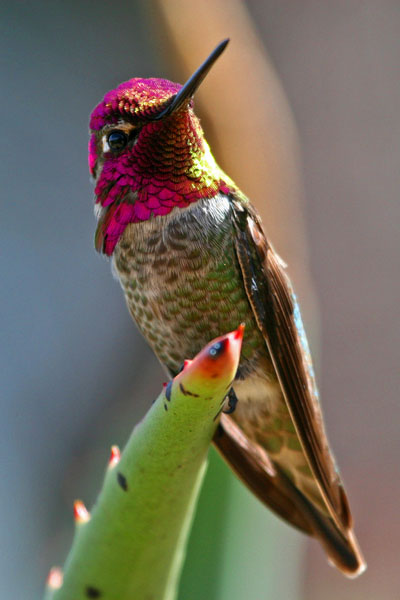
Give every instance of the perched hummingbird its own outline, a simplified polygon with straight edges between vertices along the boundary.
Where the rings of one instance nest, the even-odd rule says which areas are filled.
[[[256,495],[279,515],[304,532],[319,538],[331,561],[348,576],[356,576],[364,570],[365,565],[352,530],[352,519],[346,495],[326,439],[309,350],[297,302],[282,262],[266,238],[257,212],[229,177],[216,164],[193,108],[193,95],[227,44],[225,39],[183,86],[163,79],[133,78],[107,93],[92,113],[90,122],[89,165],[95,180],[97,226],[95,244],[98,251],[112,257],[112,266],[122,286],[130,313],[170,376],[178,373],[185,358],[193,356],[212,339],[245,323],[242,357],[229,402],[231,414],[222,414],[220,427],[214,441],[230,466]]]

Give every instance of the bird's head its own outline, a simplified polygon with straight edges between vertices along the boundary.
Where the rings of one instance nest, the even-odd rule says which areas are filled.
[[[211,197],[221,191],[228,193],[233,185],[216,163],[205,140],[200,123],[193,110],[193,95],[227,44],[225,39],[183,86],[163,79],[149,79],[133,78],[107,93],[101,103],[93,110],[90,121],[89,168],[96,181],[95,189],[98,224],[95,243],[98,250],[110,256],[128,224],[146,220],[170,213],[174,208],[185,208],[201,198]]]

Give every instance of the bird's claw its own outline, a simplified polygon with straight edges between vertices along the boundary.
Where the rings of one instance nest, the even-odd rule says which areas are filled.
[[[238,402],[238,399],[235,392],[233,388],[231,388],[228,394],[228,408],[224,409],[222,412],[225,414],[232,414],[235,410],[236,406]]]

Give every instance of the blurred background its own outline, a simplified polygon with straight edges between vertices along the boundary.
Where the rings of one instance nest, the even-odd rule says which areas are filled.
[[[400,91],[398,68],[400,49],[400,10],[397,0],[320,2],[316,0],[208,1],[197,4],[182,1],[14,2],[2,0],[0,26],[2,145],[1,291],[1,451],[2,459],[0,596],[6,598],[40,598],[49,566],[64,562],[73,534],[72,502],[80,497],[90,506],[99,490],[111,443],[122,445],[159,390],[165,375],[132,324],[117,283],[112,279],[108,262],[94,252],[93,188],[87,172],[87,130],[89,113],[105,92],[133,76],[157,76],[183,81],[223,37],[231,36],[231,44],[199,92],[198,109],[218,160],[261,210],[266,230],[288,265],[301,299],[317,364],[323,408],[329,437],[348,488],[358,537],[370,568],[360,579],[349,581],[329,566],[319,545],[286,526],[250,496],[213,453],[194,525],[179,600],[265,600],[393,600],[399,598],[398,549],[400,545],[399,493],[399,287]]]

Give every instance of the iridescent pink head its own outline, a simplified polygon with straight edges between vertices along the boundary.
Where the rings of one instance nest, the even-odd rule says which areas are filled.
[[[195,91],[227,44],[228,40],[220,44],[184,86],[162,79],[131,79],[106,94],[103,101],[93,110],[90,121],[89,168],[96,180],[95,192],[99,218],[95,243],[98,250],[110,256],[128,224],[146,220],[167,214],[177,207],[183,208],[201,198],[210,197],[221,191],[228,193],[233,185],[215,163],[203,134],[200,124],[192,109],[192,97]]]

